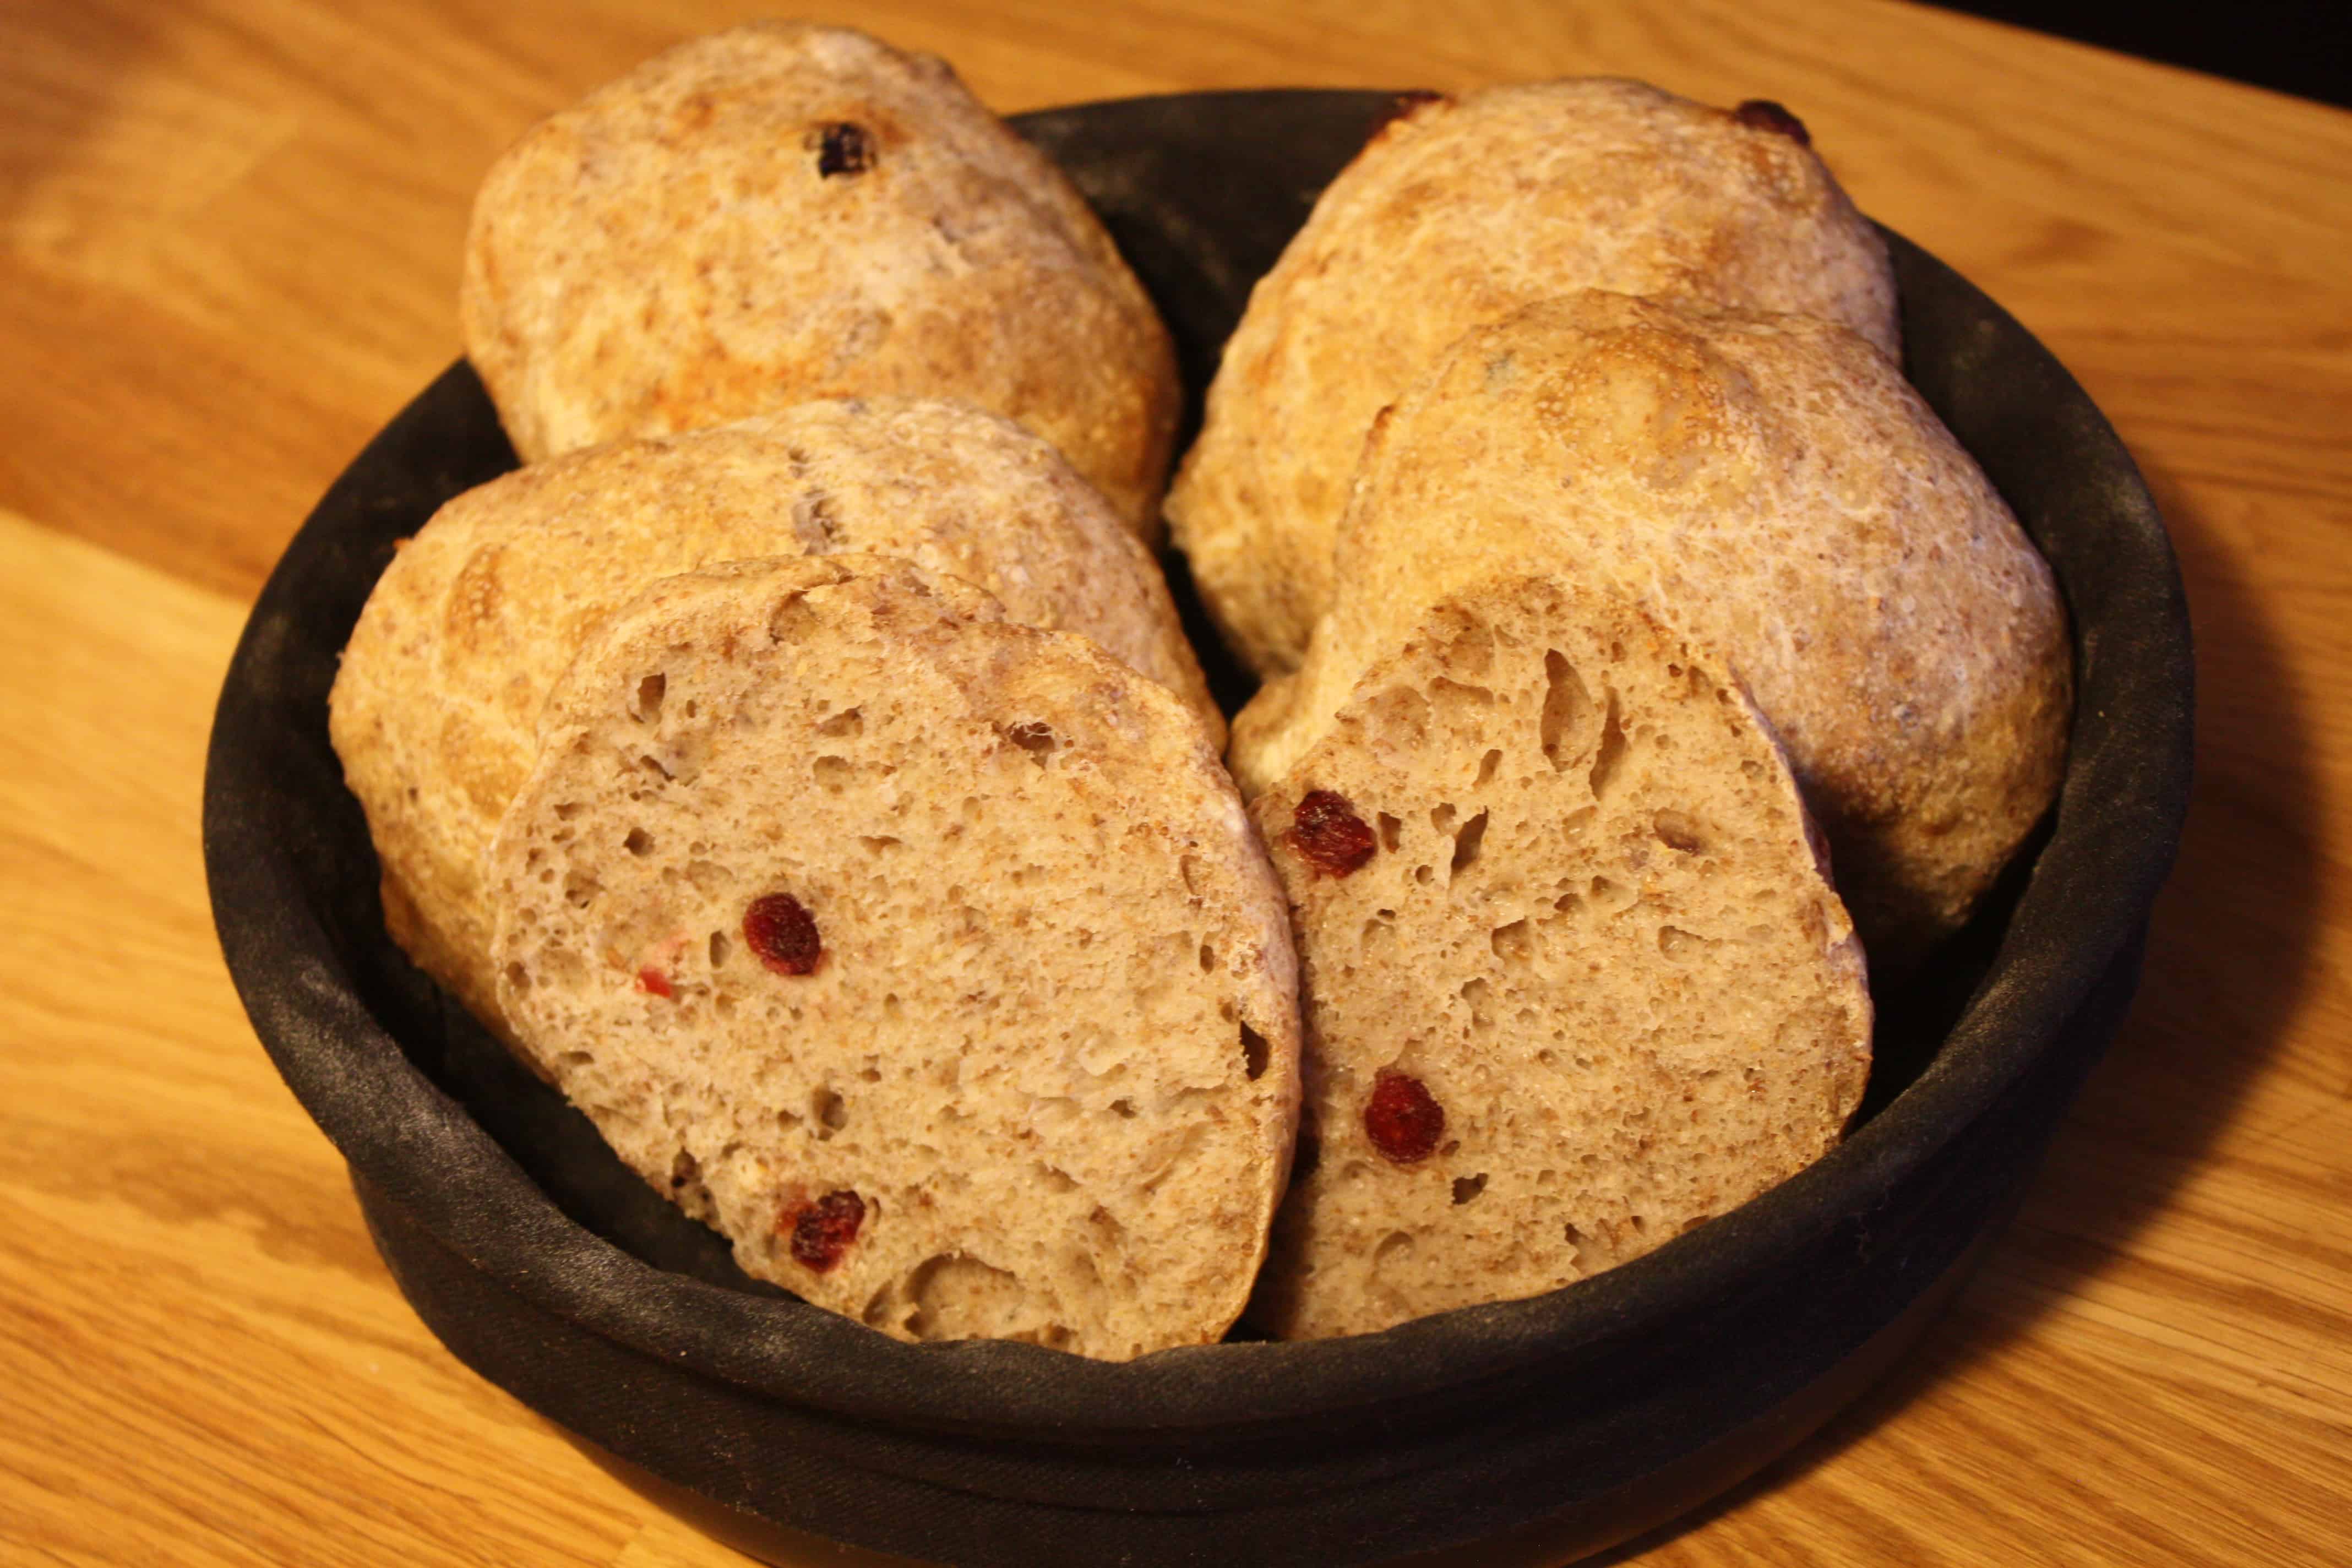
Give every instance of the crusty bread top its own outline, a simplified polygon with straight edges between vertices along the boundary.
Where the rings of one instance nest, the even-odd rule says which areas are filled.
[[[2054,579],[1987,479],[1885,356],[1846,329],[1810,318],[1708,310],[1591,291],[1529,307],[1453,346],[1382,420],[1368,448],[1336,553],[1341,592],[1306,668],[1236,727],[1234,765],[1247,790],[1261,787],[1308,746],[1404,614],[1508,559],[1619,588],[1724,651],[1785,744],[1831,844],[1840,886],[1879,968],[1898,973],[1958,924],[2055,795],[2070,715],[2071,659]]]
[[[1799,1171],[1832,1146],[1859,1103],[1868,1071],[1872,1014],[1859,944],[1820,860],[1795,784],[1778,745],[1718,657],[1622,599],[1559,579],[1504,574],[1462,584],[1370,660],[1326,732],[1252,804],[1294,907],[1307,1033],[1306,1132],[1318,1146],[1285,1201],[1255,1316],[1286,1338],[1365,1332],[1429,1312],[1558,1289],[1645,1252]],[[1362,823],[1346,856],[1331,854],[1348,816]]]
[[[1535,300],[1589,287],[1810,314],[1843,321],[1892,354],[1898,347],[1894,289],[1884,245],[1805,142],[1756,120],[1692,102],[1638,81],[1596,79],[1509,86],[1423,103],[1385,127],[1324,192],[1308,221],[1255,289],[1208,395],[1206,422],[1169,497],[1168,515],[1212,613],[1239,653],[1261,673],[1294,668],[1330,595],[1333,533],[1368,426],[1441,350],[1466,331]]]
[[[460,304],[466,346],[526,461],[604,440],[716,425],[812,397],[862,392],[960,397],[1013,417],[1057,446],[1148,541],[1153,534],[1180,397],[1171,344],[1156,311],[1094,216],[1057,167],[997,121],[936,58],[903,55],[854,30],[767,21],[681,44],[528,132],[488,172],[474,206]]]
[[[1245,1301],[1287,1167],[1297,1109],[1296,973],[1279,889],[1205,732],[1181,704],[1082,638],[1010,624],[984,594],[898,561],[849,555],[733,564],[660,581],[619,612],[581,653],[548,704],[545,746],[492,851],[501,999],[524,1047],[640,1173],[729,1234],[746,1269],[900,1338],[1021,1337],[1108,1359],[1219,1338]],[[788,898],[803,940],[764,953],[750,909]]]
[[[331,732],[352,787],[366,808],[384,870],[387,919],[405,948],[485,1021],[498,1027],[486,957],[491,920],[478,886],[478,858],[534,755],[541,704],[586,635],[652,578],[738,557],[861,551],[902,556],[992,591],[1014,620],[1080,633],[1176,691],[1221,739],[1223,725],[1182,635],[1156,564],[1100,498],[1045,443],[1004,418],[962,405],[879,397],[809,403],[727,427],[576,452],[509,474],[452,500],[394,557],[356,626],[331,697]]]

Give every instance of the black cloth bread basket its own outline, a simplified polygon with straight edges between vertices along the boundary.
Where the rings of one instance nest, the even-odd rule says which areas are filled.
[[[1560,1561],[1643,1530],[1733,1484],[1818,1426],[1911,1344],[2013,1208],[2061,1113],[2126,1008],[2152,900],[2171,863],[2188,796],[2192,707],[2189,626],[2168,538],[2129,458],[2086,395],[2015,321],[1935,259],[1892,234],[1910,376],[1984,467],[2056,568],[2073,617],[2079,692],[2066,784],[2053,818],[1978,921],[1898,994],[1882,995],[1878,1063],[1864,1118],[1844,1146],[1784,1185],[1630,1265],[1555,1295],[1443,1314],[1372,1336],[1295,1345],[1235,1342],[1108,1365],[1015,1343],[901,1344],[744,1278],[719,1242],[625,1172],[588,1125],[413,970],[383,934],[368,833],[327,741],[326,698],[342,643],[392,549],[446,499],[515,463],[478,380],[460,363],[406,407],[335,483],[289,547],[255,608],[222,694],[205,779],[205,849],[222,946],[257,1032],[293,1090],[345,1156],[373,1238],[415,1310],[459,1358],[560,1426],[619,1473],[741,1547],[779,1562],[872,1562],[876,1552],[956,1564],[1343,1565],[1487,1542],[1475,1562]],[[1272,90],[1120,100],[1020,116],[1014,126],[1058,158],[1101,213],[1175,331],[1193,406],[1248,293],[1328,181],[1392,108],[1389,93]],[[1174,586],[1206,637],[1179,568]],[[1246,694],[1225,668],[1220,696]]]

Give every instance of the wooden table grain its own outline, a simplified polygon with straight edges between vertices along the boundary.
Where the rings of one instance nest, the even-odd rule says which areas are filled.
[[[368,436],[453,355],[458,247],[474,181],[524,125],[677,38],[756,14],[727,0],[11,0],[0,21],[0,1561],[71,1563],[554,1564],[669,1568],[740,1561],[625,1490],[515,1402],[458,1366],[404,1307],[366,1239],[337,1157],[272,1074],[229,989],[211,930],[197,852],[198,784],[210,707],[246,606],[307,507]],[[1922,8],[1818,1],[1102,0],[871,0],[836,17],[946,57],[1000,110],[1162,90],[1278,84],[1465,87],[1559,73],[1629,73],[1717,102],[1766,95],[1793,105],[1863,206],[1957,266],[2023,319],[2081,377],[2138,457],[2175,534],[2197,626],[2202,697],[2197,797],[2179,871],[2158,909],[2137,1009],[2067,1121],[2021,1219],[1957,1308],[1892,1381],[1749,1486],[1623,1555],[1649,1565],[2352,1563],[2352,115]]]

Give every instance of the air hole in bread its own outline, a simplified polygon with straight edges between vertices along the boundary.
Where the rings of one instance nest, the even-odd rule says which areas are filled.
[[[653,847],[653,838],[641,827],[633,827],[623,840],[623,847],[633,856],[643,856],[650,852]]]
[[[644,754],[638,758],[638,766],[647,772],[656,774],[666,782],[672,780],[675,776],[671,769],[652,754]]]
[[[821,1087],[813,1091],[811,1098],[811,1117],[819,1128],[817,1135],[820,1140],[828,1138],[846,1124],[846,1110],[843,1099],[829,1088]]]
[[[1452,1202],[1457,1205],[1465,1205],[1475,1199],[1485,1190],[1487,1181],[1487,1175],[1482,1173],[1471,1176],[1454,1179],[1452,1185]]]
[[[1685,854],[1700,854],[1706,851],[1706,837],[1698,823],[1687,815],[1669,808],[1654,813],[1653,819],[1653,831],[1657,839],[1671,848]]]
[[[1179,872],[1187,892],[1197,898],[1201,892],[1198,860],[1194,856],[1185,855],[1179,858]]]
[[[1114,1115],[1123,1120],[1132,1120],[1138,1112],[1131,1100],[1120,1099],[1112,1101],[1108,1108]]]
[[[1059,1194],[1076,1191],[1078,1183],[1066,1172],[1048,1164],[1038,1163],[1034,1167],[1043,1189],[1049,1192]]]
[[[1605,713],[1597,752],[1590,773],[1590,785],[1596,799],[1605,796],[1619,770],[1627,749],[1626,735],[1621,720],[1617,694],[1612,689],[1607,691]]]
[[[851,784],[855,772],[854,766],[845,758],[832,753],[815,757],[811,765],[812,776],[818,786],[832,794],[839,795]]]
[[[593,1053],[583,1050],[569,1050],[562,1053],[559,1058],[560,1066],[575,1068],[593,1065],[595,1059]]]
[[[1687,960],[1696,956],[1706,948],[1713,945],[1712,940],[1672,926],[1663,926],[1659,931],[1658,945],[1661,952],[1670,958]]]
[[[503,973],[508,984],[518,992],[528,991],[531,984],[531,977],[527,967],[520,962],[508,963]]]
[[[1591,698],[1572,666],[1558,650],[1549,650],[1545,657],[1546,689],[1538,727],[1540,747],[1555,772],[1566,771],[1581,749],[1571,750],[1591,707]]]
[[[917,1267],[907,1278],[904,1293],[914,1308],[905,1325],[917,1339],[1008,1337],[1022,1331],[1014,1325],[1029,1294],[1014,1275],[958,1252],[933,1256]]]
[[[1380,841],[1382,848],[1389,852],[1394,852],[1399,847],[1402,825],[1398,818],[1385,812],[1377,813],[1376,820]]]
[[[901,840],[892,836],[859,836],[860,844],[868,853],[879,855],[887,850],[901,847]]]
[[[1449,870],[1449,881],[1456,879],[1477,859],[1488,819],[1488,813],[1483,810],[1464,825],[1454,837],[1454,848]]]
[[[641,721],[651,724],[657,721],[660,716],[666,692],[666,675],[657,672],[642,678],[637,684],[632,715]]]
[[[584,870],[576,868],[566,874],[563,884],[564,898],[575,907],[584,907],[602,890],[601,884],[593,875]]]
[[[552,808],[553,814],[559,821],[571,821],[583,808],[581,803],[572,802],[556,804]]]
[[[819,619],[815,611],[806,604],[803,595],[795,591],[784,597],[771,612],[768,629],[772,643],[796,643],[817,629]]]
[[[1528,921],[1523,919],[1495,929],[1490,934],[1490,945],[1495,954],[1507,963],[1523,965],[1528,963],[1532,956],[1532,940]]]
[[[829,738],[856,737],[862,734],[864,726],[861,708],[853,707],[832,715],[814,726],[816,733]]]
[[[1413,879],[1418,884],[1428,885],[1433,878],[1433,867],[1424,864],[1414,868]]]
[[[709,933],[708,947],[709,967],[715,971],[724,965],[731,950],[730,941],[723,931],[714,931]]]
[[[1216,963],[1216,953],[1213,944],[1207,941],[1202,941],[1198,947],[1198,960],[1200,969],[1204,973],[1213,972]]]
[[[1491,783],[1498,772],[1503,754],[1499,749],[1490,749],[1485,753],[1475,783],[1475,786],[1484,786]]]
[[[1269,1048],[1266,1040],[1244,1020],[1240,1025],[1240,1038],[1246,1078],[1254,1081],[1263,1075],[1269,1064]]]
[[[1008,741],[1026,752],[1038,766],[1045,767],[1060,745],[1059,738],[1049,725],[1035,721],[998,727],[1000,731]]]
[[[698,1163],[689,1151],[680,1149],[673,1158],[669,1180],[672,1189],[682,1188],[698,1180],[700,1173]]]
[[[1450,835],[1458,816],[1457,808],[1451,804],[1443,804],[1431,809],[1430,819],[1433,831],[1441,836]]]
[[[1591,1272],[1591,1266],[1588,1259],[1587,1249],[1590,1245],[1589,1237],[1571,1221],[1564,1226],[1564,1240],[1572,1252],[1574,1264],[1581,1272]]]

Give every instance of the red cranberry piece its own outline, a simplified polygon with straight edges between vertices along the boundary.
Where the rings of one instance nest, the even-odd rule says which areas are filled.
[[[1294,810],[1294,826],[1288,836],[1296,850],[1321,873],[1342,879],[1362,866],[1373,854],[1376,843],[1372,831],[1345,797],[1328,790],[1312,790],[1303,797]]]
[[[1789,137],[1801,145],[1811,146],[1810,134],[1802,121],[1778,101],[1759,99],[1743,101],[1733,111],[1734,118],[1742,125],[1751,129],[1771,132]]]
[[[782,975],[805,975],[816,969],[824,950],[814,920],[795,898],[786,893],[764,895],[750,904],[741,925],[746,944],[767,968]]]
[[[674,997],[674,990],[667,974],[658,968],[648,965],[639,971],[636,982],[639,989],[667,1000]]]
[[[1363,1115],[1367,1134],[1381,1155],[1394,1163],[1409,1164],[1425,1158],[1435,1149],[1446,1125],[1444,1110],[1419,1079],[1389,1068],[1378,1072]]]
[[[856,1237],[865,1216],[866,1205],[856,1191],[834,1191],[787,1216],[791,1223],[791,1253],[795,1260],[815,1272],[824,1273],[833,1268]]]
[[[871,139],[864,128],[856,123],[844,121],[824,125],[814,135],[818,155],[818,173],[825,178],[861,174],[871,166],[873,156]]]

